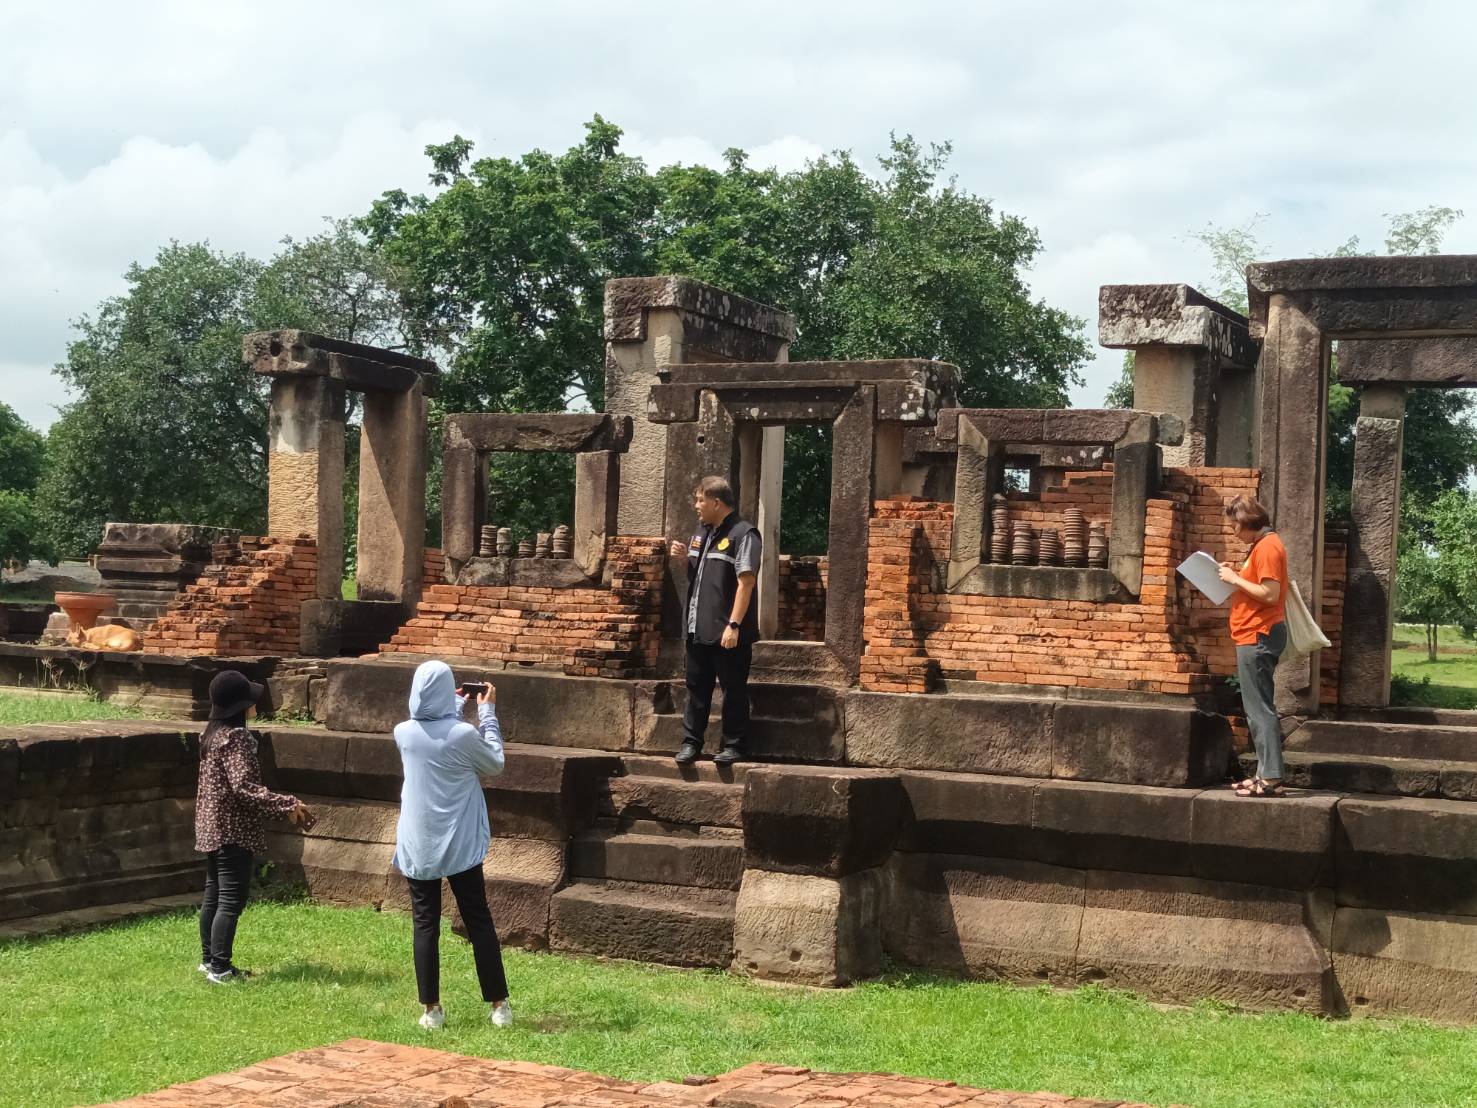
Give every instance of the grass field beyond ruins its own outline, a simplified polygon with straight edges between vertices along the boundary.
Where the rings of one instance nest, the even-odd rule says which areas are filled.
[[[1405,681],[1397,681],[1392,693],[1393,703],[1443,708],[1477,709],[1477,640],[1463,639],[1456,627],[1444,626],[1438,630],[1437,661],[1428,661],[1424,627],[1398,623],[1394,630],[1394,648],[1392,652],[1392,674]]]
[[[507,962],[518,1024],[497,1034],[486,1024],[465,945],[448,935],[443,944],[443,988],[449,1023],[439,1036],[417,1030],[408,915],[288,903],[257,903],[248,910],[238,942],[238,960],[262,975],[239,989],[208,986],[195,971],[198,951],[195,918],[186,912],[58,938],[0,943],[1,1103],[37,1107],[103,1101],[246,1065],[260,1059],[353,1037],[432,1045],[458,1052],[550,1063],[646,1080],[721,1072],[755,1059],[837,1071],[886,1070],[987,1086],[1203,1106],[1462,1105],[1477,1101],[1477,1030],[1440,1028],[1416,1022],[1330,1021],[1296,1015],[1240,1015],[1209,1004],[1190,1010],[1163,1010],[1135,998],[1094,988],[1062,992],[903,975],[844,991],[769,987],[718,972],[682,971],[510,951]]]

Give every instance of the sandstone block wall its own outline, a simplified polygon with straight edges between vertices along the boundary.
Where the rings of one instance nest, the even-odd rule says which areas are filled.
[[[613,677],[647,677],[655,666],[659,644],[661,584],[665,565],[664,539],[619,536],[610,542],[607,552],[607,585],[591,588],[480,587],[440,584],[428,589],[414,616],[381,650],[385,652],[464,657],[507,664],[559,666],[570,675]]]
[[[217,656],[258,655],[297,656],[300,652],[301,604],[316,597],[317,544],[302,535],[293,540],[270,537],[244,537],[237,543],[219,544],[214,548],[212,565],[172,605],[144,638],[143,652],[158,654],[193,654]]]

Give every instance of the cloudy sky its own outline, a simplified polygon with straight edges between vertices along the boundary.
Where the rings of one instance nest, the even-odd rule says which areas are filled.
[[[596,111],[627,129],[626,147],[651,162],[714,162],[728,145],[751,150],[755,162],[794,168],[819,152],[842,148],[871,163],[893,131],[954,144],[959,183],[1038,227],[1046,249],[1029,278],[1037,295],[1086,319],[1095,339],[1097,286],[1117,281],[1209,281],[1207,258],[1186,233],[1266,215],[1258,229],[1275,257],[1325,251],[1353,235],[1379,250],[1387,214],[1439,203],[1467,210],[1446,248],[1477,253],[1477,104],[1469,78],[1477,8],[1465,3],[1098,3],[791,0],[742,4],[535,2],[167,2],[19,4],[0,5],[0,396],[37,427],[49,424],[66,395],[49,370],[63,355],[71,321],[123,287],[121,272],[174,237],[267,256],[281,236],[313,234],[323,217],[358,214],[386,188],[425,188],[424,145],[461,132],[486,154],[567,148]],[[1118,354],[1102,350],[1073,402],[1094,405],[1117,372]]]

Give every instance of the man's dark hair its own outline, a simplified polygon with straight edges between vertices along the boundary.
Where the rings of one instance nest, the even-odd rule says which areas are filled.
[[[735,507],[735,498],[731,485],[725,478],[718,476],[706,476],[698,483],[694,491],[708,498],[717,500],[730,508]]]

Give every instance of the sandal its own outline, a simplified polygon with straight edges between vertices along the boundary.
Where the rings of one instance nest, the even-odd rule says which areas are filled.
[[[1231,783],[1229,787],[1234,791],[1249,790],[1255,785],[1257,778],[1253,777],[1249,777],[1242,780]]]
[[[1260,778],[1255,778],[1248,788],[1237,787],[1234,794],[1239,797],[1262,798],[1280,798],[1285,797],[1285,789],[1281,783],[1271,784]]]

